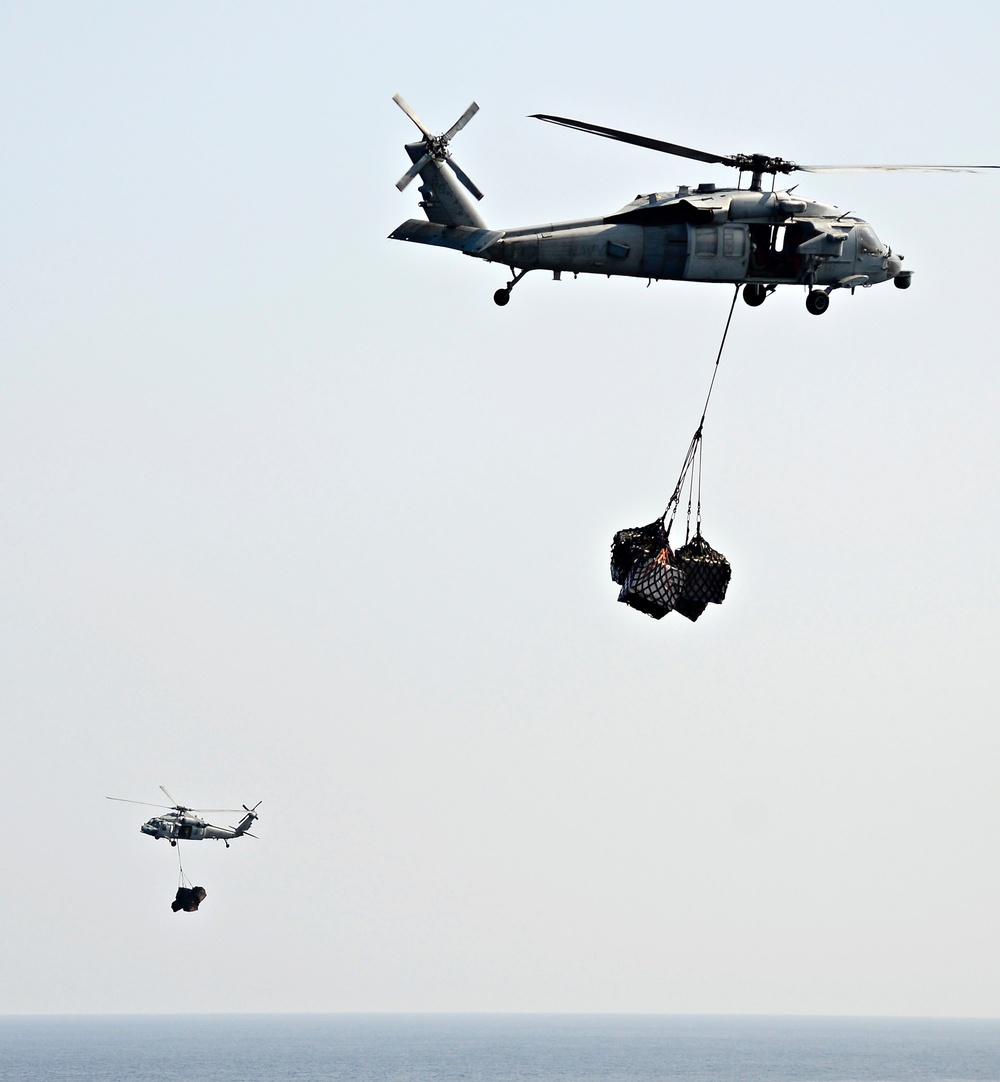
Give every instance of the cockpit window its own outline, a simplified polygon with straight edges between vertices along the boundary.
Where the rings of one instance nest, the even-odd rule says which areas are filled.
[[[864,253],[876,255],[884,254],[885,249],[871,227],[867,225],[858,226],[857,230],[859,250]]]

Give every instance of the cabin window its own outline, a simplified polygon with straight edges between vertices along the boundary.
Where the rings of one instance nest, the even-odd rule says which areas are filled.
[[[698,227],[695,232],[695,255],[701,257],[716,256],[718,249],[718,233],[716,227]]]
[[[743,228],[726,226],[723,231],[723,257],[732,259],[743,258],[745,251],[745,234]]]

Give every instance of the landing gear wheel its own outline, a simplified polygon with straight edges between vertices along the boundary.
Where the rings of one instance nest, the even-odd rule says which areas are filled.
[[[506,288],[502,288],[495,291],[493,298],[496,305],[500,306],[504,306],[508,304],[510,300],[510,291]]]
[[[758,284],[746,284],[743,289],[743,298],[746,304],[753,307],[759,306],[764,303],[767,295],[765,286]]]
[[[817,315],[823,314],[828,308],[830,304],[830,297],[826,292],[820,291],[812,291],[807,294],[806,301],[807,310],[812,314]]]

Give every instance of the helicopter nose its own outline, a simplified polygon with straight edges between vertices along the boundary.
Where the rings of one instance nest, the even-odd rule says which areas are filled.
[[[887,277],[894,278],[898,276],[902,269],[902,256],[890,255],[887,260]]]

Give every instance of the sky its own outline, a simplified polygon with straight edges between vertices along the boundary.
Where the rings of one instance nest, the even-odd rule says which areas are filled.
[[[506,269],[386,236],[418,211],[416,186],[396,191],[416,129],[390,99],[398,91],[435,132],[447,129],[473,99],[481,110],[454,142],[455,158],[485,193],[480,212],[496,228],[611,213],[640,193],[730,178],[725,170],[541,124],[528,114],[548,111],[721,153],[764,151],[806,163],[1000,163],[995,53],[1000,14],[988,5],[839,4],[767,13],[734,2],[617,11],[599,3],[340,7],[324,3],[31,3],[0,7],[4,222],[0,261],[0,713],[4,719],[0,1013],[471,1011],[1000,1016],[1000,743],[996,723],[998,574],[996,264],[1000,175],[808,175],[799,192],[865,217],[914,271],[913,286],[835,294],[825,316],[807,314],[800,288],[781,289],[759,309],[737,304],[705,425],[703,533],[733,566],[729,596],[694,624],[673,615],[658,623],[618,603],[607,565],[612,535],[662,512],[701,413],[732,294],[727,286],[529,275],[504,309],[492,304]],[[184,872],[208,894],[198,914],[171,913],[178,852],[138,832],[150,810],[104,797],[160,802],[160,784],[185,804],[216,809],[261,801],[257,840],[182,846]]]

